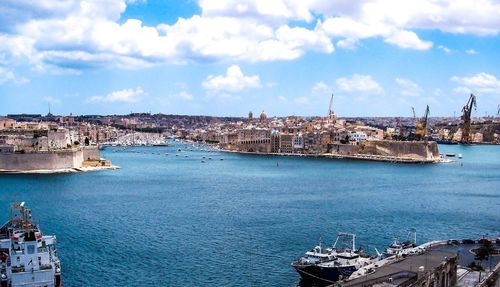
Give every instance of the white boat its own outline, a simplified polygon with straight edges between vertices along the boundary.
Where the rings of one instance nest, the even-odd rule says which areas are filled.
[[[323,283],[334,283],[340,280],[347,279],[357,270],[372,263],[375,259],[371,258],[355,246],[355,235],[350,233],[339,233],[335,242],[332,248],[323,250],[319,249],[317,250],[313,249],[310,253],[299,259],[293,262],[292,265],[303,279],[314,280]],[[318,257],[322,253],[327,253],[322,257]],[[317,258],[317,260],[312,260],[311,258]]]
[[[0,227],[0,268],[1,286],[20,287],[33,287],[37,286],[58,287],[62,286],[61,268],[56,249],[56,236],[52,235],[44,235],[37,224],[32,223],[31,210],[26,208],[24,202],[20,203],[14,203],[11,208],[11,218],[4,225]]]

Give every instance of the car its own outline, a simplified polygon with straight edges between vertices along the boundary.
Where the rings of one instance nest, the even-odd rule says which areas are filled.
[[[462,244],[472,244],[476,243],[476,241],[471,239],[463,239],[462,242]]]
[[[459,240],[451,239],[447,241],[447,244],[450,245],[459,245],[460,243],[460,241]]]
[[[478,243],[481,244],[485,244],[492,243],[491,241],[485,238],[482,238],[478,240]]]

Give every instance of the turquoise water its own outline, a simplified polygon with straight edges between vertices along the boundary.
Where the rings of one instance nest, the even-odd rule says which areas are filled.
[[[16,199],[27,201],[45,233],[57,235],[65,286],[296,286],[300,278],[290,266],[291,261],[316,244],[320,237],[326,242],[332,242],[339,231],[355,232],[358,236],[358,242],[372,253],[374,247],[382,249],[389,244],[394,235],[406,236],[405,229],[417,227],[419,242],[435,239],[478,237],[484,234],[500,237],[500,146],[440,146],[440,152],[462,153],[465,158],[449,164],[417,165],[286,157],[268,157],[201,151],[184,151],[175,156],[178,146],[131,148],[148,154],[121,151],[117,148],[107,148],[102,155],[123,169],[103,172],[54,175],[0,175],[0,220],[7,220],[9,204]]]

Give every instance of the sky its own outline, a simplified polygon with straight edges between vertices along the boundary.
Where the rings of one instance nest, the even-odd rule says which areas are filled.
[[[460,113],[471,92],[477,96],[477,116],[495,115],[500,101],[500,1],[496,0],[171,0],[37,0],[1,0],[0,5],[0,115],[19,113],[47,113],[49,105],[53,114],[127,114],[131,112],[226,116],[246,116],[250,110],[255,114],[265,111],[270,116],[300,115],[305,116],[327,115],[331,95],[333,92],[333,109],[339,117],[364,116],[412,116],[412,106],[420,117],[428,104],[432,116],[452,116]]]

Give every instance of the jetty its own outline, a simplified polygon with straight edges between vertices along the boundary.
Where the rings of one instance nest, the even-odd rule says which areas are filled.
[[[329,285],[329,287],[342,287],[389,286],[393,287],[397,286],[406,287],[418,286],[419,287],[450,287],[454,286],[463,287],[475,287],[500,286],[498,279],[500,271],[500,255],[490,255],[488,259],[483,264],[484,268],[476,269],[471,268],[471,262],[475,262],[473,250],[478,249],[481,244],[482,239],[477,241],[473,240],[453,240],[433,241],[419,246],[421,252],[417,254],[409,256],[402,256],[393,263],[384,265],[374,269],[368,270],[363,274]],[[500,250],[500,243],[498,239],[495,241],[491,241],[496,250]]]

